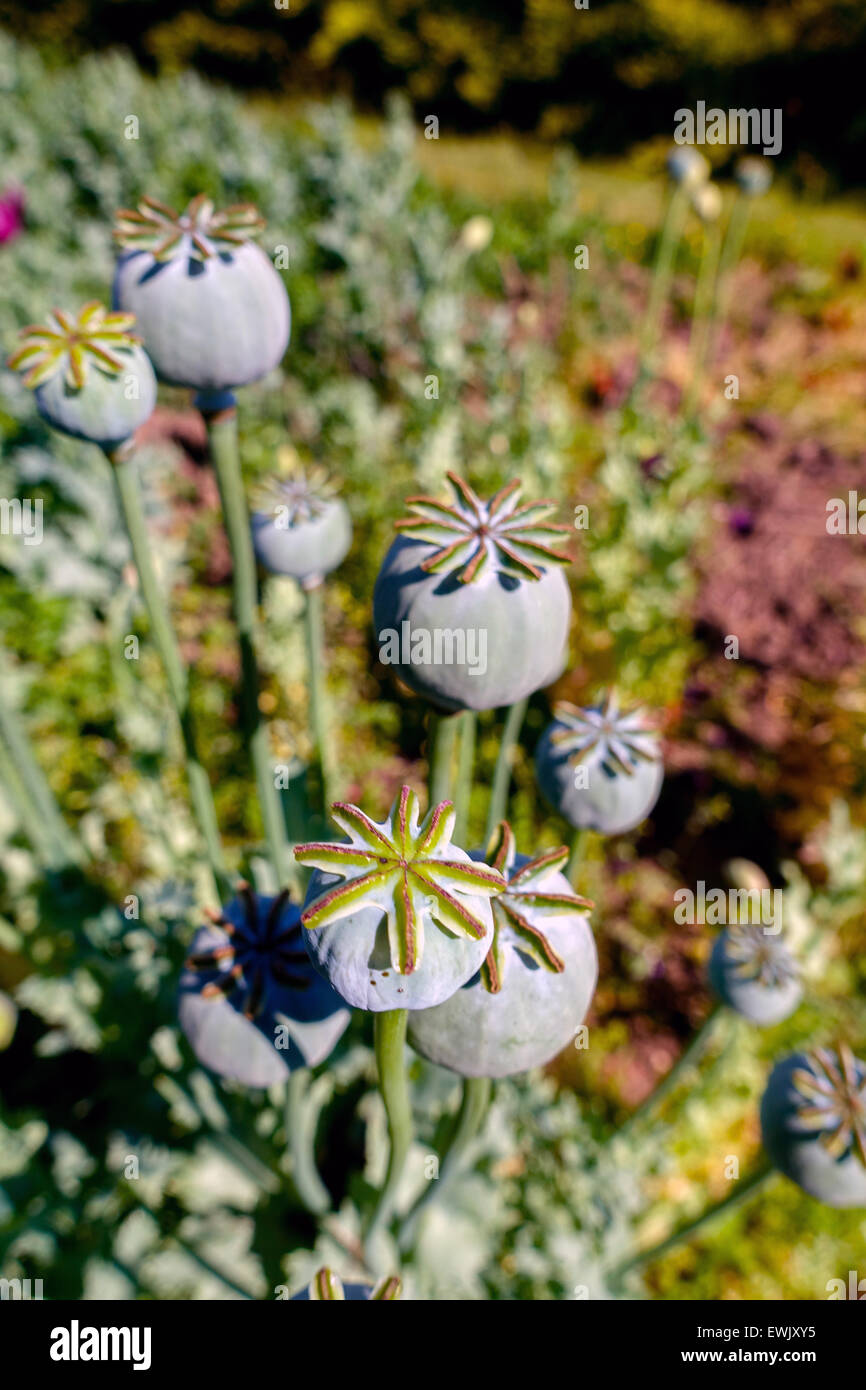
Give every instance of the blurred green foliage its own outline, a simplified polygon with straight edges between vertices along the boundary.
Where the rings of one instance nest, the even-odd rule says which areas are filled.
[[[0,23],[60,55],[123,44],[151,69],[165,71],[191,66],[222,80],[292,97],[340,90],[377,109],[389,89],[405,88],[418,114],[431,112],[458,129],[503,122],[553,138],[578,136],[584,153],[621,151],[655,134],[672,135],[674,110],[703,99],[709,106],[782,108],[785,115],[784,162],[796,161],[805,181],[812,179],[815,161],[856,182],[863,161],[864,137],[858,81],[866,49],[866,15],[858,0],[594,0],[579,8],[569,0],[461,1],[431,8],[420,0],[288,0],[262,4],[249,0],[212,0],[194,8],[174,0],[40,0],[34,4],[0,0]]]

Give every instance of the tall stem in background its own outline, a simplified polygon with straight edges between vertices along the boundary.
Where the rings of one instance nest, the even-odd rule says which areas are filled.
[[[649,368],[658,344],[663,309],[669,295],[677,246],[681,237],[688,204],[688,194],[682,185],[675,185],[671,192],[664,217],[648,302],[641,333],[640,344],[641,366]]]
[[[428,1188],[415,1203],[400,1231],[400,1245],[403,1250],[410,1248],[420,1219],[426,1209],[445,1194],[462,1165],[467,1151],[478,1134],[485,1120],[491,1099],[492,1083],[488,1077],[470,1077],[464,1079],[461,1102],[451,1133],[442,1151],[439,1171],[436,1179],[430,1181]]]
[[[405,1046],[408,1021],[408,1009],[380,1011],[374,1015],[374,1046],[380,1089],[386,1112],[390,1150],[385,1180],[372,1216],[367,1227],[366,1236],[368,1241],[388,1219],[392,1212],[395,1193],[401,1178],[412,1140],[412,1116],[405,1064]]]
[[[723,1011],[721,1005],[717,1003],[711,1009],[706,1019],[677,1060],[658,1084],[623,1123],[615,1135],[624,1136],[640,1126],[674,1090],[689,1067],[695,1065],[709,1045]]]
[[[703,248],[695,292],[692,332],[691,374],[689,388],[685,399],[684,414],[687,419],[693,415],[699,404],[710,344],[713,336],[714,304],[720,248],[720,232],[716,223],[704,227]]]
[[[324,585],[319,581],[304,590],[305,605],[304,614],[304,624],[308,666],[310,729],[313,748],[313,761],[319,777],[322,809],[326,811],[331,802],[332,784],[324,676],[323,645],[323,603]]]
[[[292,1071],[287,1081],[285,1111],[285,1129],[292,1165],[292,1179],[296,1192],[308,1210],[313,1214],[322,1215],[330,1210],[331,1198],[320,1177],[315,1163],[315,1118],[312,1113],[308,1095],[310,1075],[308,1068],[300,1067]]]
[[[140,489],[133,456],[121,452],[110,457],[121,510],[126,527],[153,638],[165,670],[170,696],[179,721],[185,753],[191,800],[205,844],[217,898],[224,896],[230,889],[224,864],[217,820],[209,779],[199,756],[190,705],[188,677],[173,631],[167,602],[158,582],[152,562],[149,538],[143,512]]]
[[[506,817],[508,792],[511,778],[516,746],[528,706],[528,699],[524,698],[509,707],[503,728],[492,784],[484,835],[484,846],[488,844],[498,824]]]
[[[234,609],[241,655],[241,702],[244,733],[253,764],[266,841],[278,885],[286,884],[292,871],[283,813],[276,785],[267,728],[261,720],[259,706],[259,675],[254,643],[257,602],[256,567],[240,462],[236,408],[222,398],[219,409],[210,409],[207,398],[198,397],[196,402],[204,415],[222,504],[226,529],[232,554]]]
[[[43,865],[50,870],[58,870],[76,858],[71,846],[67,847],[69,833],[55,803],[52,812],[46,815],[46,794],[53,804],[53,797],[12,709],[0,697],[0,784],[8,796],[21,827]]]
[[[460,717],[460,738],[455,799],[456,818],[454,835],[458,842],[462,843],[467,833],[470,801],[474,768],[477,726],[477,717],[474,711],[465,710]]]
[[[741,255],[751,209],[751,199],[738,193],[732,206],[722,247],[718,273],[718,290],[711,332],[709,351],[712,360],[716,353],[721,335],[726,324],[730,308],[732,289],[732,273]]]

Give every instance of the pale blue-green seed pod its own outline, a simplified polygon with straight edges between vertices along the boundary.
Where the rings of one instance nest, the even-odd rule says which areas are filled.
[[[282,278],[264,252],[247,238],[263,224],[254,209],[245,204],[217,214],[209,201],[199,196],[181,215],[146,198],[136,211],[120,211],[114,238],[124,250],[116,269],[113,292],[115,305],[134,314],[158,377],[166,383],[208,393],[232,391],[264,377],[278,366],[289,343],[291,320],[289,299]]]
[[[416,794],[405,786],[384,823],[373,822],[357,807],[339,802],[331,808],[331,817],[348,838],[344,842],[298,845],[294,853],[299,862],[316,870],[309,883],[302,920],[306,930],[306,946],[313,964],[350,1005],[370,1011],[429,1008],[449,997],[481,967],[492,940],[493,923],[490,899],[505,883],[497,870],[474,862],[466,852],[452,843],[455,814],[449,802],[431,809],[421,822]]]
[[[686,145],[672,147],[667,157],[666,166],[669,175],[674,182],[688,189],[696,188],[710,177],[710,165],[704,156],[692,146]]]
[[[546,800],[576,829],[587,829],[609,835],[623,834],[633,829],[647,817],[658,799],[664,778],[660,741],[641,710],[620,711],[615,697],[611,691],[599,705],[582,710],[564,702],[555,706],[555,717],[537,744],[535,763],[537,779]]]
[[[374,588],[374,625],[381,661],[412,689],[443,710],[481,710],[509,705],[550,684],[565,668],[571,611],[570,590],[562,568],[570,559],[552,548],[569,529],[546,520],[554,505],[548,501],[518,505],[519,485],[516,481],[485,502],[456,475],[448,474],[454,496],[451,504],[424,497],[410,499],[411,516],[396,524],[400,533],[385,557]]]
[[[774,1067],[761,1103],[761,1128],[764,1147],[773,1164],[809,1194],[833,1208],[866,1208],[866,1066],[844,1043],[835,1049],[823,1048],[787,1056]]]
[[[93,443],[111,453],[125,443],[150,416],[156,403],[157,386],[153,368],[137,337],[131,331],[135,318],[130,314],[110,313],[95,300],[83,306],[77,316],[55,309],[47,326],[32,325],[22,331],[22,343],[9,359],[9,365],[25,373],[25,383],[34,389],[36,405],[41,416],[54,428],[70,436]]]
[[[760,923],[729,924],[716,938],[708,966],[709,983],[718,998],[742,1017],[759,1026],[772,1026],[790,1016],[802,1000],[802,987],[796,960],[781,936],[770,934]]]
[[[493,899],[494,939],[480,972],[438,1007],[414,1012],[410,1017],[409,1042],[425,1058],[467,1077],[504,1077],[546,1064],[574,1040],[592,1000],[598,976],[598,958],[587,914],[591,903],[575,894],[562,871],[569,852],[565,847],[531,858],[516,854],[510,827],[502,825],[487,857],[503,874],[508,881],[502,893]]]
[[[772,167],[768,159],[754,156],[747,156],[738,161],[735,171],[735,178],[742,192],[751,197],[759,197],[767,193],[772,183]]]
[[[385,1276],[374,1285],[354,1283],[345,1285],[340,1276],[328,1268],[324,1267],[319,1270],[306,1288],[293,1295],[292,1301],[394,1301],[400,1298],[402,1290],[401,1280],[396,1276]]]
[[[352,527],[349,512],[324,470],[313,468],[305,472],[295,470],[287,476],[270,478],[261,490],[251,517],[251,525],[254,549],[259,563],[272,574],[290,576],[309,588],[337,568],[348,553],[352,538]]]

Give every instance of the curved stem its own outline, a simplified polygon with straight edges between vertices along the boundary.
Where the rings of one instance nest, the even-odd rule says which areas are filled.
[[[322,1216],[331,1209],[331,1198],[318,1173],[315,1158],[315,1124],[309,1101],[309,1071],[305,1068],[296,1068],[290,1075],[286,1086],[285,1129],[292,1165],[292,1180],[297,1193],[307,1210],[316,1215]]]
[[[722,248],[718,272],[718,282],[719,288],[714,319],[711,331],[710,353],[714,356],[729,313],[732,288],[731,280],[733,271],[741,255],[751,210],[751,199],[739,192],[732,206]]]
[[[375,1208],[367,1226],[366,1235],[367,1240],[386,1223],[392,1212],[395,1193],[401,1178],[412,1140],[412,1115],[404,1059],[405,1043],[408,1021],[408,1010],[400,1009],[376,1013],[374,1017],[374,1047],[377,1064],[380,1090],[386,1111],[390,1148],[386,1177]]]
[[[45,774],[37,760],[18,713],[2,696],[0,691],[0,742],[5,748],[7,768],[5,780],[26,833],[48,868],[57,868],[80,861],[81,856],[78,842],[63,817]]]
[[[265,836],[277,882],[280,886],[287,882],[291,872],[284,816],[275,780],[267,729],[261,720],[259,708],[259,675],[254,643],[257,601],[256,567],[240,462],[236,409],[233,405],[215,410],[203,409],[232,557],[234,610],[241,654],[241,703],[244,733],[253,763]]]
[[[185,753],[191,800],[205,845],[218,898],[231,891],[224,864],[217,820],[209,778],[199,756],[190,705],[188,678],[171,623],[167,602],[156,578],[134,459],[123,453],[110,456],[121,511],[126,527],[153,638],[164,668],[170,695],[180,726]]]
[[[697,1062],[709,1044],[723,1010],[721,1004],[716,1003],[688,1045],[664,1077],[615,1132],[613,1137],[623,1137],[641,1125],[675,1089],[686,1070]]]
[[[477,717],[474,711],[466,710],[460,717],[460,739],[455,799],[456,816],[455,837],[458,843],[463,843],[468,827],[469,807],[473,777],[477,727]]]
[[[633,1256],[608,1273],[609,1281],[619,1281],[627,1274],[663,1256],[727,1212],[732,1210],[751,1196],[778,1173],[769,1163],[763,1163],[746,1178],[738,1179],[736,1187],[727,1197],[707,1208],[698,1216],[677,1229],[663,1241]]]
[[[443,1197],[462,1165],[467,1151],[481,1129],[489,1108],[492,1086],[490,1079],[483,1077],[464,1078],[461,1103],[450,1135],[443,1149],[437,1178],[430,1181],[427,1190],[417,1199],[400,1230],[400,1246],[404,1251],[411,1246],[419,1221],[429,1206]]]
[[[304,624],[308,667],[310,727],[313,749],[313,760],[319,776],[322,809],[327,812],[331,802],[331,783],[323,653],[323,586],[321,582],[305,589]]]
[[[516,746],[528,706],[528,697],[511,705],[508,709],[504,724],[493,777],[484,836],[484,846],[488,844],[494,833],[498,824],[506,817],[508,794]]]
[[[430,804],[434,806],[446,800],[451,799],[453,783],[453,764],[456,740],[459,727],[459,715],[431,712],[428,735],[429,784]]]
[[[689,419],[699,405],[710,343],[713,336],[714,304],[720,246],[720,235],[718,227],[714,224],[705,228],[703,248],[695,292],[692,334],[692,354],[691,377],[684,407],[684,416]]]
[[[643,366],[648,366],[655,352],[659,338],[662,312],[670,290],[676,251],[682,232],[688,200],[688,196],[683,186],[675,185],[671,192],[664,217],[648,302],[641,333],[640,351]]]

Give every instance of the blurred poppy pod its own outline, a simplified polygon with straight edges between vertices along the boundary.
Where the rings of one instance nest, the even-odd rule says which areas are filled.
[[[705,182],[693,188],[691,192],[691,203],[694,211],[701,221],[707,224],[716,222],[720,217],[723,205],[721,192],[716,184]]]
[[[836,1048],[818,1048],[811,1052],[793,1054],[780,1061],[772,1072],[760,1106],[763,1145],[775,1166],[811,1195],[834,1208],[866,1207],[866,1066],[845,1043]]]
[[[261,1089],[283,1080],[296,1068],[319,1065],[330,1053],[349,1022],[350,1013],[344,1002],[312,967],[304,947],[299,910],[285,891],[275,897],[259,896],[244,884],[237,895],[210,924],[195,933],[179,986],[179,1021],[200,1063],[218,1074]]]
[[[495,934],[479,972],[442,1005],[412,1013],[408,1037],[413,1047],[425,1057],[464,1076],[493,1078],[511,1075],[548,1062],[572,1040],[589,1007],[598,977],[597,953],[587,914],[592,903],[576,895],[562,872],[570,851],[564,847],[530,857],[517,854],[512,829],[502,822],[489,849],[488,862],[505,876],[506,886],[492,901]]]
[[[489,899],[503,888],[504,880],[497,870],[476,862],[452,841],[456,815],[449,801],[433,807],[420,822],[418,797],[405,786],[384,823],[375,823],[356,806],[335,802],[330,816],[347,837],[343,842],[299,845],[294,851],[298,862],[316,869],[309,883],[302,919],[311,961],[353,1007],[374,1011],[429,1008],[449,997],[478,970],[487,953],[494,929]]]
[[[735,178],[742,192],[751,197],[758,197],[766,194],[772,183],[772,166],[767,159],[754,156],[747,156],[738,161],[735,171]]]
[[[150,361],[140,345],[141,339],[130,331],[135,322],[134,314],[109,312],[96,300],[84,305],[77,316],[55,308],[47,325],[31,325],[21,330],[21,344],[8,360],[8,366],[24,373],[24,384],[34,389],[37,411],[51,426],[72,437],[92,442],[110,453],[127,441],[152,413],[156,400],[156,381]]]
[[[268,480],[259,491],[256,508],[251,517],[253,544],[258,562],[271,574],[291,576],[308,588],[321,580],[324,575],[337,568],[349,550],[352,537],[351,520],[347,506],[337,495],[337,489],[323,468],[313,468],[305,472],[298,469]]]
[[[134,313],[158,377],[166,383],[208,393],[229,392],[260,379],[278,366],[289,343],[291,317],[289,299],[282,278],[264,252],[250,239],[264,224],[255,208],[247,204],[234,205],[219,213],[204,195],[197,196],[181,214],[154,199],[144,198],[135,210],[118,211],[114,236],[122,252],[115,274],[113,294],[116,307]]]
[[[5,992],[0,991],[0,1051],[4,1050],[12,1041],[17,1025],[18,1013],[15,1003]]]
[[[704,156],[692,146],[673,146],[667,157],[666,165],[669,176],[674,182],[687,188],[693,188],[705,182],[710,177],[710,165]]]
[[[767,931],[758,923],[732,923],[716,937],[708,968],[708,976],[711,987],[721,1001],[747,1020],[760,1026],[770,1026],[788,1017],[800,1003],[802,991],[797,963],[787,944],[780,937]]]
[[[658,799],[664,776],[659,738],[641,710],[620,711],[615,694],[610,691],[600,704],[583,710],[565,702],[555,705],[554,716],[537,745],[535,764],[539,785],[548,802],[576,828],[593,830],[609,835],[620,834],[635,828],[650,812]]]
[[[306,1288],[293,1296],[292,1301],[394,1301],[400,1298],[402,1287],[401,1280],[396,1276],[387,1276],[374,1285],[364,1284],[344,1284],[339,1275],[326,1267],[319,1270]]]
[[[395,524],[399,534],[384,559],[374,589],[374,621],[381,657],[408,686],[441,708],[481,710],[508,705],[551,683],[564,668],[571,609],[570,591],[562,569],[571,557],[552,548],[562,542],[569,528],[547,520],[555,505],[550,500],[519,504],[520,484],[515,480],[485,502],[456,474],[448,473],[453,499],[448,503],[424,496],[407,499],[410,515]]]

